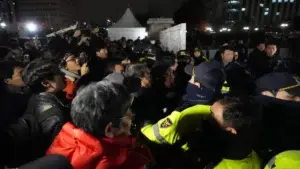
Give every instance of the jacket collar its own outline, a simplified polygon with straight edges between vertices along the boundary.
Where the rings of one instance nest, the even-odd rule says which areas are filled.
[[[65,69],[61,68],[61,70],[65,75],[65,77],[73,81],[75,81],[80,78],[80,76]]]
[[[129,147],[135,143],[136,143],[136,139],[135,138],[127,137],[109,138],[105,137],[106,138],[99,138],[99,139],[87,133],[81,129],[79,128],[77,128],[72,124],[68,122],[68,123],[65,124],[63,128],[64,130],[65,131],[71,135],[72,135],[75,140],[78,140],[83,143],[90,147],[93,147],[97,149],[102,151],[103,149],[103,145],[109,146],[120,147]]]

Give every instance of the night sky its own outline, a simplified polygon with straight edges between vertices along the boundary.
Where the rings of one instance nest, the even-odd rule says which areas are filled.
[[[153,13],[159,16],[168,17],[172,17],[175,10],[179,7],[182,2],[188,0],[77,0],[77,9],[76,11],[79,19],[89,21],[100,23],[104,21],[108,18],[112,19],[115,22],[120,18],[125,11],[129,4],[135,15],[139,15],[147,13]]]

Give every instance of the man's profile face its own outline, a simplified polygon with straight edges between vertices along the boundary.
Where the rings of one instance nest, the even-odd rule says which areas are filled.
[[[123,137],[130,136],[131,134],[131,132],[132,120],[134,116],[132,112],[131,111],[127,111],[124,116],[120,119],[120,123],[117,128],[113,126],[112,123],[108,124],[108,125],[105,130],[106,130],[105,133],[106,137],[114,138],[115,137]]]
[[[58,92],[63,91],[63,90],[66,86],[66,82],[65,81],[64,76],[60,75],[55,75],[53,79],[54,80],[45,80],[42,84],[48,89],[45,89],[49,92],[54,93]]]
[[[13,86],[18,87],[24,87],[25,85],[24,80],[23,82],[22,76],[23,68],[19,67],[15,67],[14,70],[12,77],[10,78],[5,79],[5,83],[6,83]]]
[[[268,57],[272,57],[276,54],[277,50],[277,46],[275,45],[268,45],[266,49],[266,53]]]

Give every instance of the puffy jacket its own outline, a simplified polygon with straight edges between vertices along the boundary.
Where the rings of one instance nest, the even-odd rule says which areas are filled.
[[[69,108],[68,104],[63,102],[59,97],[52,94],[46,93],[40,93],[42,94],[33,95],[30,99],[25,113],[15,124],[11,124],[7,132],[9,136],[9,141],[11,150],[9,151],[11,160],[10,165],[13,167],[24,164],[44,155],[47,149],[50,145],[55,137],[59,132],[65,122],[69,120]]]
[[[141,169],[145,165],[151,161],[152,157],[150,153],[146,147],[137,143],[136,139],[128,137],[116,138],[111,139],[107,138],[98,139],[92,136],[80,129],[71,124],[72,123],[68,123],[63,126],[63,128],[50,147],[47,152],[47,154],[59,154],[64,156],[69,159],[70,162],[74,169],[108,169],[112,168],[117,169]]]

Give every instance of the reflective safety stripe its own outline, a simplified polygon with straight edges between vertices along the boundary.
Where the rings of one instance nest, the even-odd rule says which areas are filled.
[[[274,157],[268,162],[267,166],[271,169],[275,167],[275,165],[276,157]]]
[[[153,126],[153,131],[156,138],[160,143],[164,144],[168,144],[168,142],[160,135],[159,131],[159,127],[157,123],[154,125]]]

